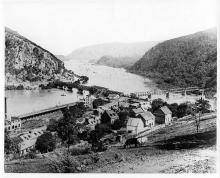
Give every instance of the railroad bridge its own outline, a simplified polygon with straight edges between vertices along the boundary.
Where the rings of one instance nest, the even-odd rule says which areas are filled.
[[[151,98],[151,95],[166,95],[167,98],[169,98],[169,94],[172,93],[182,93],[183,96],[185,96],[187,91],[200,91],[202,93],[202,97],[204,95],[204,91],[205,89],[197,87],[189,87],[185,88],[177,88],[165,90],[158,90],[158,89],[142,92],[135,92],[130,94],[130,96],[138,97],[147,96],[150,98]]]

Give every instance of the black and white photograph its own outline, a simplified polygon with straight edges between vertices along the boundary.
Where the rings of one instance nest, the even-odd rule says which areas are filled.
[[[3,93],[1,97],[2,137],[3,163],[2,168],[4,173],[35,173],[68,173],[72,174],[93,173],[116,174],[143,173],[147,176],[152,174],[196,174],[217,175],[218,171],[217,116],[217,40],[219,4],[217,0],[42,0],[4,0],[0,1],[2,19],[1,58],[1,84]]]

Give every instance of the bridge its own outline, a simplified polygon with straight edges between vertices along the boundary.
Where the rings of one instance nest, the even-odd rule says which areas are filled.
[[[177,88],[165,90],[156,90],[158,89],[142,92],[135,92],[130,94],[130,96],[140,97],[145,96],[151,97],[151,95],[166,95],[167,98],[169,98],[169,93],[183,93],[181,94],[185,96],[187,91],[198,91],[202,92],[202,95],[204,95],[204,91],[205,89],[197,87],[188,87],[186,88]]]
[[[74,103],[70,103],[57,106],[49,108],[36,111],[35,111],[28,113],[22,114],[14,117],[20,118],[18,119],[24,120],[32,118],[43,115],[54,112],[55,111],[57,111],[61,109],[73,106],[77,104],[78,103],[80,102],[72,102]]]

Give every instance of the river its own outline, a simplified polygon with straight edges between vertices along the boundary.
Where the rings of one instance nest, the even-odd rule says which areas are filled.
[[[70,61],[65,62],[65,67],[70,70],[73,70],[76,74],[81,75],[85,75],[89,77],[88,85],[93,85],[102,86],[114,90],[122,92],[126,94],[133,92],[139,92],[152,90],[157,88],[156,84],[151,80],[138,75],[126,72],[126,70],[121,68],[115,68],[104,66],[100,66],[92,64]],[[49,90],[12,90],[6,91],[7,103],[7,110],[8,116],[15,116],[21,114],[39,110],[58,105],[65,104],[77,101],[84,96],[82,96],[77,94],[76,88],[71,94],[71,92],[55,89]],[[170,98],[166,99],[165,95],[152,95],[152,99],[161,98],[168,103],[180,103],[188,101],[193,102],[202,96],[183,96],[180,94],[170,94]],[[213,108],[214,106],[214,100],[209,100]]]
[[[99,66],[91,64],[87,64],[78,62],[70,61],[65,62],[65,67],[68,69],[73,70],[76,74],[81,75],[85,75],[89,77],[89,81],[87,85],[96,85],[106,87],[110,89],[127,93],[138,91],[144,91],[156,88],[156,85],[150,80],[137,75],[126,72],[124,69],[115,68],[103,66]],[[13,116],[21,114],[39,110],[58,105],[73,102],[79,100],[81,96],[77,94],[77,90],[74,90],[73,93],[56,89],[50,90],[10,90],[6,91],[7,103],[7,110],[8,116]],[[60,96],[64,94],[65,92],[65,96]]]

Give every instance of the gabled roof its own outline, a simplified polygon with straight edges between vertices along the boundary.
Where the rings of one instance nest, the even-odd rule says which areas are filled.
[[[143,121],[139,118],[129,118],[127,124],[127,126],[137,127],[138,126],[140,122],[141,122]]]
[[[138,103],[133,103],[129,105],[137,107],[141,104]]]
[[[151,112],[147,111],[145,111],[145,112],[138,115],[141,117],[146,121],[152,119],[156,118],[155,117]]]
[[[168,114],[172,114],[172,112],[170,110],[167,106],[164,106],[160,108],[162,112],[166,115]]]
[[[105,112],[107,113],[109,117],[114,118],[112,117],[117,117],[118,115],[112,110],[106,110]]]
[[[135,114],[139,114],[145,112],[140,108],[136,108],[138,109],[132,109],[132,110]]]

